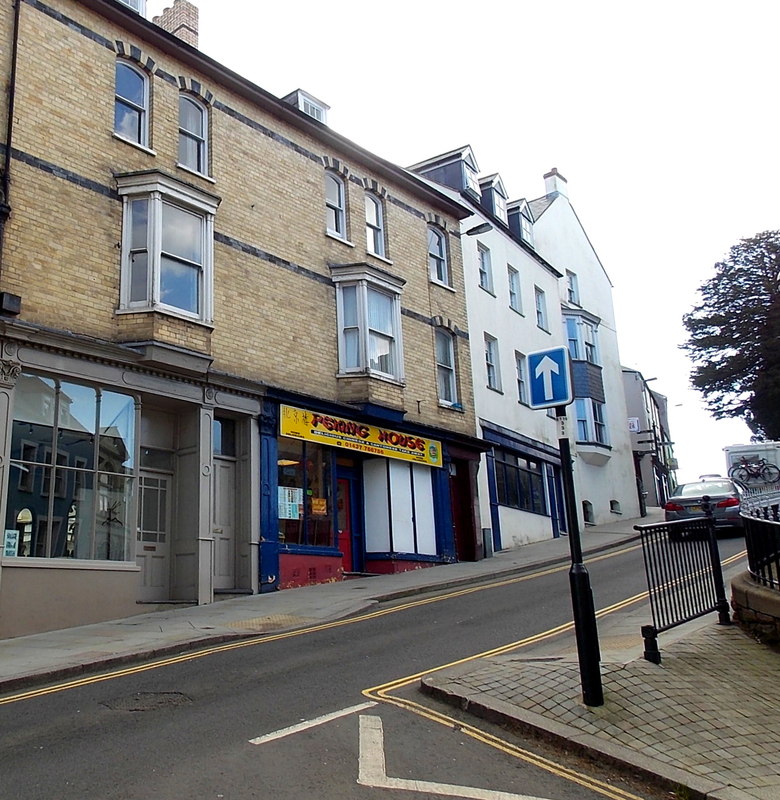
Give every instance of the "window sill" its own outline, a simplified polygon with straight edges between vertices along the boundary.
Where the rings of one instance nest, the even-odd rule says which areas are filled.
[[[435,278],[431,277],[429,282],[450,292],[456,293],[455,288]]]
[[[576,444],[577,448],[577,454],[584,462],[593,466],[603,466],[611,459],[611,446],[594,442],[582,442],[578,441]]]
[[[363,370],[361,371],[355,371],[345,372],[341,371],[336,374],[337,379],[362,378],[368,378],[378,380],[405,388],[405,379],[392,376],[381,373],[373,372],[369,370]]]
[[[117,140],[133,147],[153,156],[157,156],[157,152],[146,146],[137,142],[126,138],[113,131],[112,137]]]
[[[486,385],[487,389],[496,393],[502,395],[504,394],[502,390],[502,389],[490,386],[491,385]]]
[[[158,314],[174,318],[211,330],[215,328],[214,324],[182,313],[178,313],[174,310],[168,308],[158,307],[140,307],[136,308],[119,308],[115,310],[115,314],[120,316],[138,314]]]
[[[514,312],[520,316],[524,318],[525,318],[525,315],[523,311],[510,305],[509,308]]]
[[[441,408],[457,412],[458,413],[465,413],[465,409],[461,403],[450,403],[443,401],[439,400],[438,405]]]
[[[356,246],[352,242],[336,233],[329,230],[325,230],[325,235],[329,238],[333,239],[349,247],[353,248]]]
[[[490,288],[486,287],[481,284],[478,284],[480,289],[481,289],[493,297],[497,297],[496,296],[492,288]]]
[[[192,175],[202,179],[212,184],[216,184],[216,180],[208,174],[202,173],[192,168],[180,163],[177,163],[176,167]]]
[[[537,328],[545,333],[549,335],[551,334],[551,331],[541,325],[537,324]]]
[[[126,572],[140,572],[140,567],[133,561],[106,561],[64,558],[51,558],[2,556],[0,560],[3,568],[9,567],[62,569],[96,570]]]
[[[367,255],[377,259],[388,265],[393,266],[393,261],[382,255],[377,254],[367,250]]]

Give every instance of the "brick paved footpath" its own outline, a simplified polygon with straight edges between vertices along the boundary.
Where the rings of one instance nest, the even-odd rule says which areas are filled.
[[[424,677],[423,690],[484,717],[518,721],[523,728],[531,729],[596,755],[612,758],[655,776],[672,787],[683,785],[707,800],[780,800],[780,652],[756,642],[735,626],[718,626],[710,615],[707,622],[667,645],[661,637],[662,664],[656,665],[638,656],[622,662],[602,649],[602,680],[605,702],[600,708],[583,705],[577,653],[521,652],[489,658]]]

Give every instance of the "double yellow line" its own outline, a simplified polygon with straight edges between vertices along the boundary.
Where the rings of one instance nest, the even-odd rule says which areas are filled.
[[[370,699],[397,707],[432,721],[458,730],[473,739],[613,800],[643,800],[636,795],[563,766],[494,735],[409,699],[400,697],[394,694],[427,675],[484,658],[497,656],[544,641],[574,629],[573,621],[529,637],[365,690],[361,693]],[[191,661],[215,654],[268,643],[350,625],[411,609],[478,592],[523,582],[570,569],[568,563],[529,574],[433,596],[345,619],[272,635],[266,635],[223,644],[150,662],[14,694],[0,699],[0,705],[5,705]],[[601,618],[647,599],[649,593],[645,591],[597,611],[596,617]],[[610,558],[638,549],[638,544],[588,559],[590,563]],[[746,556],[744,551],[724,560],[724,565],[728,565]]]

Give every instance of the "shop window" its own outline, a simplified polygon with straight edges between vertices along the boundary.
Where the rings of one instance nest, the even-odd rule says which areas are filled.
[[[543,470],[541,462],[526,457],[520,454],[499,448],[494,448],[494,462],[498,504],[541,514],[548,514],[544,488]]]
[[[278,504],[279,540],[281,545],[328,547],[334,547],[333,480],[333,451],[320,445],[281,437],[278,444]]]
[[[6,529],[20,531],[16,556],[124,561],[133,560],[134,527],[130,519],[135,477],[135,400],[131,396],[83,384],[24,373],[20,375],[15,392],[10,467],[19,477],[8,484]]]

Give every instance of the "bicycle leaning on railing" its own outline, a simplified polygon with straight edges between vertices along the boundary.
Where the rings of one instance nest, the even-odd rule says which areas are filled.
[[[748,485],[752,483],[775,483],[780,481],[780,469],[775,465],[762,458],[757,460],[752,461],[743,457],[729,469],[728,473],[729,477],[741,483]]]

